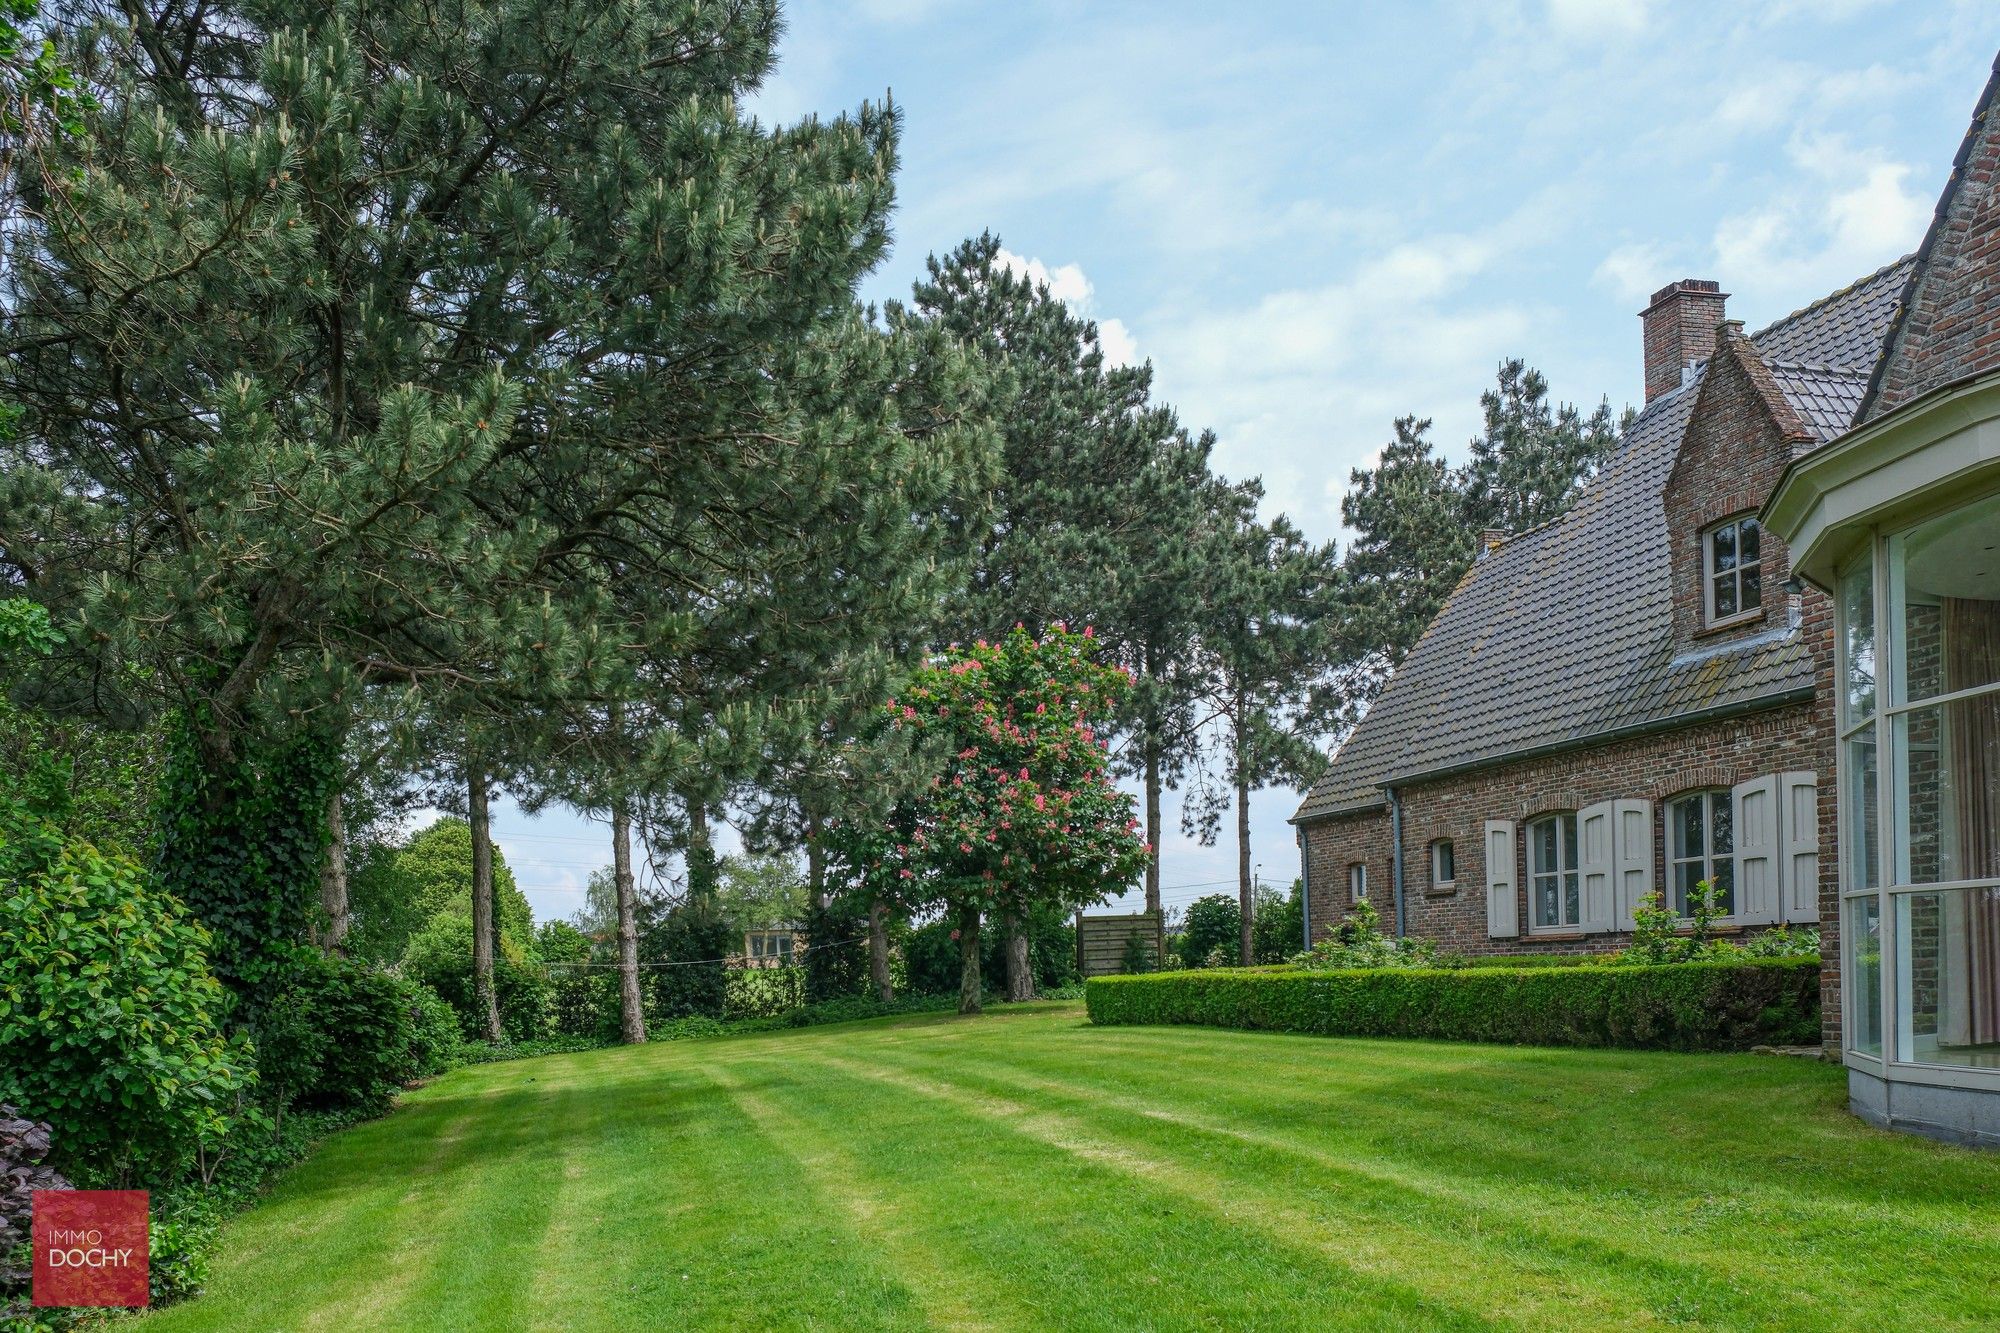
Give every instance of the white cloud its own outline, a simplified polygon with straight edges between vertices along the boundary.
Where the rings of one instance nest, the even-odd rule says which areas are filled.
[[[1560,35],[1574,38],[1595,39],[1636,34],[1648,27],[1650,6],[1649,0],[1550,0],[1547,7],[1550,26]]]
[[[1400,245],[1366,259],[1339,281],[1269,293],[1241,306],[1179,312],[1158,320],[1152,348],[1160,392],[1190,420],[1217,429],[1217,467],[1230,476],[1264,475],[1268,511],[1288,511],[1311,531],[1335,531],[1349,472],[1378,453],[1395,417],[1410,412],[1434,416],[1439,445],[1456,452],[1476,426],[1478,395],[1502,357],[1526,348],[1534,317],[1523,306],[1476,301],[1466,288],[1496,263],[1516,222],[1504,218],[1482,236],[1440,235]]]
[[[1002,267],[1047,289],[1051,296],[1067,305],[1073,312],[1096,323],[1100,346],[1107,364],[1116,367],[1136,365],[1141,360],[1135,336],[1123,320],[1115,318],[1097,319],[1095,312],[1095,288],[1080,266],[1074,263],[1051,267],[1039,258],[1021,256],[1002,247],[997,256]]]
[[[1856,149],[1839,135],[1795,137],[1785,152],[1795,171],[1775,200],[1726,218],[1716,229],[1713,246],[1720,273],[1740,290],[1824,290],[1843,284],[1913,249],[1920,240],[1931,209],[1931,200],[1911,188],[1912,168],[1873,151]]]
[[[1623,244],[1608,253],[1593,272],[1592,281],[1628,302],[1639,302],[1677,276],[1669,271],[1674,262],[1663,246],[1648,241]]]
[[[1113,367],[1123,367],[1137,365],[1141,359],[1138,353],[1136,340],[1122,320],[1111,318],[1098,323],[1099,342],[1106,362]]]
[[[997,253],[1000,264],[1008,271],[1049,289],[1051,295],[1080,312],[1087,312],[1094,293],[1093,286],[1078,265],[1073,263],[1052,268],[1039,259],[1021,256],[1003,248]]]

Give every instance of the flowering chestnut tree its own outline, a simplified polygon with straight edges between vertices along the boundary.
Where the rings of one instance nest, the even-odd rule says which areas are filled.
[[[955,919],[962,960],[960,1012],[977,1012],[980,1005],[980,929],[995,916],[1017,928],[1031,906],[1071,911],[1122,891],[1140,874],[1153,850],[1142,840],[1132,798],[1116,789],[1109,775],[1107,746],[1102,734],[1132,679],[1124,668],[1099,664],[1091,631],[1073,632],[1059,624],[1037,639],[1019,626],[1001,642],[954,649],[917,671],[888,707],[887,723],[915,751],[930,755],[928,783],[895,805],[886,823],[873,832],[866,869],[872,890],[909,908],[940,907]],[[1031,996],[1024,935],[1009,931],[1009,997]]]

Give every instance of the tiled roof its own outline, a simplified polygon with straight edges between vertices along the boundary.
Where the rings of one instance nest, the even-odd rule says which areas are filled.
[[[1766,362],[1781,392],[1819,443],[1825,443],[1850,429],[1868,383],[1868,371],[1767,360]]]
[[[1874,368],[1887,328],[1916,259],[1908,255],[1751,335],[1765,360],[1858,370],[1865,376]]]
[[[1632,423],[1611,460],[1565,517],[1515,536],[1474,565],[1300,807],[1295,819],[1377,806],[1385,784],[1571,744],[1692,714],[1786,697],[1812,687],[1812,666],[1805,642],[1789,629],[1701,651],[1674,650],[1667,528],[1661,498],[1704,375],[1699,371],[1688,383],[1654,400]],[[1815,436],[1829,440],[1850,424],[1908,267],[1905,259],[1773,325],[1752,339],[1785,397]]]

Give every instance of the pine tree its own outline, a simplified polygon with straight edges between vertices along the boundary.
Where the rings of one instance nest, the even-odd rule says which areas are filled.
[[[777,5],[664,0],[588,6],[509,0],[449,13],[337,0],[320,5],[79,5],[66,12],[57,45],[101,107],[85,137],[20,164],[33,219],[12,233],[1,391],[23,411],[19,436],[0,443],[0,573],[56,612],[109,706],[172,704],[184,717],[184,777],[162,872],[172,887],[220,886],[216,911],[261,933],[301,933],[320,869],[339,736],[324,734],[329,700],[387,686],[462,696],[451,710],[520,715],[617,699],[641,673],[633,659],[714,641],[714,609],[799,579],[821,590],[796,621],[747,612],[720,635],[735,653],[777,644],[854,598],[871,608],[922,600],[911,579],[887,578],[913,513],[934,513],[975,449],[943,396],[912,405],[884,389],[908,374],[904,343],[866,327],[851,293],[886,245],[898,117],[887,105],[773,131],[736,108],[772,67]],[[619,570],[663,592],[636,617],[614,597]],[[283,808],[244,804],[279,771],[295,777]],[[247,827],[284,838],[283,854],[229,841]],[[883,557],[844,583],[841,563],[857,550]]]
[[[1248,801],[1253,792],[1278,782],[1307,786],[1325,762],[1320,746],[1326,724],[1323,684],[1339,653],[1336,608],[1340,577],[1334,544],[1312,544],[1282,515],[1266,523],[1253,517],[1260,490],[1254,485],[1241,488],[1237,523],[1213,548],[1219,575],[1200,641],[1209,657],[1210,702],[1226,733],[1221,757],[1227,789],[1205,789],[1184,807],[1184,816],[1204,842],[1215,839],[1223,804],[1234,804],[1238,864],[1241,962],[1247,966],[1254,959],[1255,890]]]
[[[1481,395],[1485,429],[1471,444],[1471,456],[1464,473],[1465,525],[1473,534],[1488,528],[1516,534],[1562,516],[1616,447],[1619,429],[1605,400],[1586,416],[1570,403],[1550,406],[1545,378],[1518,358],[1500,364],[1496,386]]]
[[[1348,722],[1354,721],[1423,633],[1472,560],[1476,536],[1460,518],[1466,501],[1451,467],[1434,453],[1427,420],[1405,415],[1394,423],[1395,438],[1384,448],[1374,469],[1354,469],[1342,505],[1342,520],[1353,534],[1343,567],[1341,597],[1343,652],[1342,693]]]

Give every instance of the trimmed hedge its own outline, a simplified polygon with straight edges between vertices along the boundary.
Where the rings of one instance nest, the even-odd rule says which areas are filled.
[[[1741,1050],[1760,1044],[1811,1044],[1820,1039],[1818,962],[1786,959],[1618,967],[1581,965],[1515,968],[1330,970],[1285,972],[1215,971],[1100,977],[1087,982],[1086,999],[1091,1021],[1101,1024],[1192,1024],[1330,1035],[1436,1039],[1560,1046],[1602,1046],[1699,1051]]]

